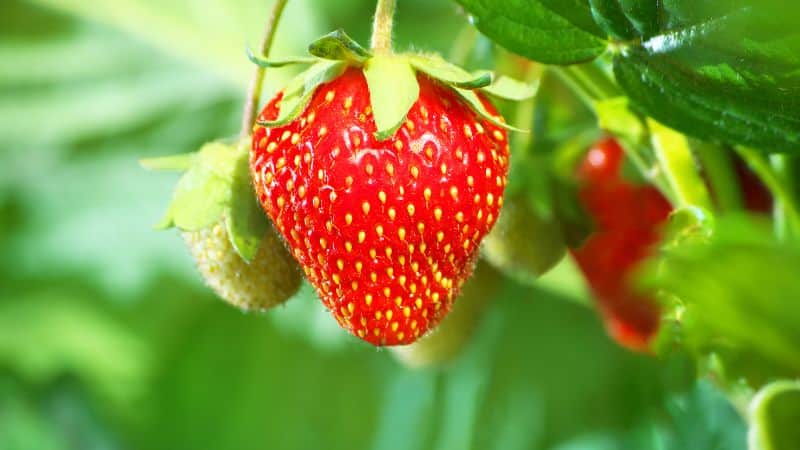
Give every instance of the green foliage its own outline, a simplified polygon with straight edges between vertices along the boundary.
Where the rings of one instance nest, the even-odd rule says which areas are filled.
[[[605,16],[604,21],[614,27],[632,29],[629,37],[642,39],[632,46],[624,43],[614,61],[616,78],[636,106],[649,115],[671,127],[700,138],[720,140],[757,146],[770,151],[790,151],[800,149],[800,121],[798,96],[790,94],[798,89],[800,77],[796,69],[800,63],[800,32],[798,28],[796,6],[779,1],[739,1],[727,0],[698,5],[694,2],[684,1],[657,3],[647,11],[636,10],[633,17],[626,14]],[[634,21],[649,24],[640,31],[633,27]]]
[[[65,373],[71,373],[81,378],[89,388],[116,406],[131,405],[143,389],[151,363],[142,339],[116,317],[97,309],[80,297],[82,293],[65,291],[57,292],[43,290],[38,292],[34,291],[25,295],[17,295],[17,301],[0,303],[0,360],[13,362],[12,371],[21,379],[38,386],[45,386],[56,381]]]
[[[714,232],[709,242],[702,231],[690,233],[697,238],[681,239],[681,245],[670,245],[650,281],[650,286],[661,288],[681,300],[681,318],[686,344],[700,355],[714,353],[722,360],[723,376],[732,381],[744,376],[755,387],[777,376],[795,377],[800,373],[800,350],[797,345],[800,340],[800,310],[794,301],[800,294],[800,286],[795,275],[796,268],[800,266],[800,248],[796,243],[780,242],[773,238],[770,229],[749,219],[723,217],[715,221]],[[691,228],[699,228],[695,223],[689,223]]]
[[[500,0],[458,0],[474,17],[477,27],[497,42],[522,55],[544,63],[569,64],[596,58],[610,49],[617,81],[630,98],[636,108],[666,125],[693,136],[755,146],[771,151],[795,151],[800,149],[800,98],[796,93],[800,85],[800,31],[797,7],[781,1],[725,0],[698,4],[692,1],[657,2],[653,1],[614,1],[600,0],[568,2]]]
[[[800,440],[800,430],[796,425],[800,419],[800,384],[793,381],[782,381],[772,383],[764,387],[755,397],[750,407],[750,420],[752,424],[748,437],[751,450],[787,450],[795,448]]]
[[[515,0],[456,0],[471,14],[473,24],[489,37],[505,46],[509,49],[539,62],[551,64],[567,64],[594,59],[604,52],[608,44],[601,30],[594,24],[588,2],[584,0],[578,0],[566,2],[554,0],[535,0],[531,1]]]

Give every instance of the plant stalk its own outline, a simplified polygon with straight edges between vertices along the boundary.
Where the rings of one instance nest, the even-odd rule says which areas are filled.
[[[373,27],[371,39],[371,48],[374,54],[379,55],[389,55],[392,51],[392,38],[393,18],[396,5],[396,0],[378,0],[373,21]]]
[[[592,102],[608,99],[622,95],[620,90],[605,72],[594,62],[567,66],[552,66],[556,74],[572,88],[586,104],[591,109],[595,108]]]
[[[250,136],[252,132],[252,128],[256,118],[262,92],[265,73],[265,69],[261,67],[257,67],[251,80],[245,103],[240,134],[241,138],[246,138]],[[271,11],[266,23],[262,40],[257,55],[267,59],[276,33],[277,27],[288,0],[275,0]]]
[[[705,184],[699,174],[687,139],[684,135],[653,120],[648,118],[648,124],[655,153],[661,167],[665,174],[677,201],[677,206],[682,207],[692,206],[702,208],[708,211],[714,210],[711,199]]]
[[[742,193],[738,181],[729,149],[721,146],[692,139],[691,144],[697,155],[712,189],[717,206],[722,213],[740,210],[743,205]]]
[[[736,147],[737,151],[770,191],[775,199],[775,218],[776,234],[781,238],[785,238],[788,231],[794,236],[800,235],[800,214],[794,193],[789,184],[788,170],[791,165],[787,163],[785,155],[774,155],[771,161],[760,151],[746,147]]]

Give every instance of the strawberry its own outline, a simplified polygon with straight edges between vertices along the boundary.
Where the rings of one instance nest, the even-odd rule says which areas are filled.
[[[525,195],[511,195],[506,202],[495,227],[484,241],[484,256],[492,264],[520,282],[531,283],[558,263],[566,253],[559,223],[553,218],[547,218],[538,213]]]
[[[292,297],[299,287],[302,278],[301,273],[275,229],[263,215],[254,194],[249,173],[249,140],[234,144],[215,142],[207,143],[197,152],[141,161],[145,167],[162,170],[176,170],[184,172],[174,191],[173,198],[158,229],[176,228],[180,230],[204,280],[223,300],[243,310],[263,310],[280,304]]]
[[[634,350],[645,351],[657,331],[660,320],[660,309],[650,295],[639,293],[632,285],[631,276],[638,264],[653,253],[655,245],[662,239],[658,229],[663,225],[671,211],[671,205],[656,188],[648,185],[636,185],[622,179],[623,151],[615,140],[608,138],[598,142],[589,151],[579,169],[580,188],[579,199],[595,222],[596,229],[582,246],[570,251],[586,277],[611,336],[624,346]]]
[[[418,70],[414,76],[420,90],[398,127],[385,134],[376,123],[379,119],[372,78],[368,81],[371,62],[364,63],[366,70],[348,65],[339,75],[307,92],[307,105],[298,108],[298,116],[275,123],[286,100],[279,93],[264,109],[255,128],[250,159],[252,176],[261,205],[280,231],[323,302],[343,328],[373,345],[409,345],[436,325],[450,309],[463,283],[469,277],[481,241],[495,223],[502,205],[508,167],[507,135],[493,106],[480,94],[473,94],[480,104],[471,103],[451,86]]]
[[[231,244],[225,224],[221,221],[214,225],[198,231],[181,233],[206,284],[214,290],[220,298],[232,305],[246,311],[262,311],[282,303],[294,295],[299,288],[301,276],[278,235],[271,229],[265,234],[253,259],[249,263],[242,259]]]

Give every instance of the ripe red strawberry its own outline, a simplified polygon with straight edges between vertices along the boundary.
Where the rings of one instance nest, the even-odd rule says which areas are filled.
[[[595,223],[596,229],[579,249],[572,249],[572,254],[587,279],[610,334],[621,344],[631,349],[644,351],[657,331],[660,320],[660,308],[650,296],[641,294],[633,289],[630,278],[638,263],[648,257],[661,238],[659,228],[666,220],[671,211],[671,206],[659,191],[648,185],[636,185],[624,180],[621,176],[624,155],[622,150],[615,140],[608,138],[598,142],[588,153],[579,170],[579,177],[582,184],[579,193],[580,200]]]
[[[350,67],[334,80],[318,86],[301,116],[282,126],[254,129],[251,168],[260,202],[277,226],[324,303],[344,329],[375,345],[409,344],[435,326],[449,310],[461,286],[471,272],[481,239],[492,228],[502,204],[508,164],[507,132],[479,116],[452,89],[419,73],[419,95],[402,126],[388,139],[378,142],[367,83],[361,70]],[[280,93],[263,111],[259,121],[274,120],[278,115],[281,98]],[[488,113],[498,116],[493,107],[480,96]]]

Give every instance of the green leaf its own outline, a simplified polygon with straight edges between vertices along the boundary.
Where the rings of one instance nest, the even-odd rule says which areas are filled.
[[[264,234],[268,231],[270,225],[266,216],[256,198],[252,184],[249,168],[249,146],[247,140],[239,145],[232,181],[232,188],[230,204],[225,213],[225,222],[230,240],[237,253],[246,261],[250,261],[255,257]]]
[[[592,2],[599,23],[611,34],[630,36],[620,47],[614,59],[614,72],[617,80],[637,109],[676,130],[702,139],[749,145],[769,151],[800,151],[800,19],[800,12],[796,5],[776,0],[723,0],[699,4],[687,1],[657,2],[636,9],[630,0],[618,5],[618,0],[596,0]]]
[[[568,64],[591,60],[602,54],[608,48],[604,33],[594,23],[591,10],[586,0],[561,1],[557,0],[457,0],[469,13],[475,26],[490,38],[512,51],[536,61],[549,64]]]
[[[367,82],[377,130],[376,137],[379,141],[391,137],[404,121],[409,110],[417,100],[419,95],[419,86],[414,72],[408,60],[404,57],[392,56],[375,56],[366,62],[364,72]]]
[[[372,54],[360,45],[346,34],[343,30],[339,29],[324,36],[311,43],[308,48],[308,52],[312,55],[326,59],[352,62],[360,64],[365,62]]]
[[[471,74],[460,67],[446,61],[437,55],[412,55],[408,58],[411,65],[415,69],[424,73],[435,79],[452,86],[467,89],[474,89],[487,86],[492,83],[492,73],[484,72],[477,74]]]
[[[481,90],[486,93],[499,98],[515,101],[520,101],[531,98],[535,95],[538,88],[538,84],[530,84],[505,76],[499,76],[489,85],[482,88]]]
[[[735,216],[717,218],[713,236],[710,243],[700,235],[667,248],[664,255],[645,280],[651,288],[660,288],[681,301],[684,310],[680,316],[687,345],[699,356],[714,354],[722,361],[727,380],[745,376],[754,386],[777,376],[796,376],[800,370],[800,308],[796,300],[800,295],[800,280],[797,276],[797,269],[800,265],[800,245],[794,242],[780,242],[773,237],[769,224],[758,222],[754,219]]]
[[[800,383],[796,381],[776,381],[764,387],[756,396],[751,403],[749,416],[751,422],[748,439],[752,450],[795,450],[800,440],[800,429],[797,425],[800,421]]]
[[[318,58],[304,57],[296,57],[277,60],[269,60],[255,55],[250,48],[247,48],[247,55],[249,60],[260,67],[265,68],[275,68],[299,64],[312,64],[318,62]]]
[[[284,97],[281,102],[281,106],[278,118],[272,121],[257,121],[257,124],[268,127],[275,127],[284,125],[296,119],[305,109],[317,88],[321,85],[336,78],[343,72],[346,67],[346,63],[339,61],[321,61],[297,76],[289,82],[283,91]]]
[[[161,226],[174,226],[186,231],[196,231],[207,227],[220,220],[225,209],[230,204],[232,179],[234,174],[236,155],[233,147],[217,142],[207,144],[198,152],[194,164],[186,172],[178,183],[166,217],[161,223]]]
[[[189,169],[194,162],[197,154],[195,153],[184,153],[175,155],[153,158],[148,158],[140,160],[140,165],[146,169],[155,170],[184,171]]]

